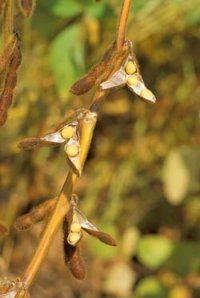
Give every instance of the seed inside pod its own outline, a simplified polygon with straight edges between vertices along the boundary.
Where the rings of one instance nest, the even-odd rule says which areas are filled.
[[[67,145],[69,144],[67,144],[64,149],[66,153],[69,157],[74,157],[78,155],[79,151],[79,149],[77,145],[73,144]]]
[[[126,64],[125,69],[126,73],[130,75],[135,73],[137,70],[137,68],[134,62],[132,61],[128,61]]]
[[[141,82],[138,76],[136,75],[132,75],[134,76],[129,76],[128,80],[127,81],[128,85],[132,86],[136,86],[140,84]]]
[[[81,225],[78,223],[73,223],[70,228],[71,232],[74,233],[79,233],[81,230]]]
[[[64,127],[61,131],[61,136],[65,139],[69,139],[73,136],[75,132],[75,128],[71,126],[68,126]]]
[[[153,93],[148,89],[145,89],[141,91],[140,96],[150,101],[155,102],[156,100],[156,99]]]
[[[78,242],[80,240],[81,234],[82,233],[70,233],[67,239],[67,240],[70,245],[75,246]]]

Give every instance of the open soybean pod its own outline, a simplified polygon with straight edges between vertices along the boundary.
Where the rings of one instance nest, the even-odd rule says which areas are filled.
[[[136,94],[141,98],[149,101],[154,103],[156,100],[155,96],[154,95],[145,85],[144,81],[140,72],[139,65],[135,54],[133,50],[133,45],[131,41],[129,42],[130,46],[130,51],[129,56],[125,64],[125,71],[127,75],[127,86],[130,90]]]
[[[64,148],[69,164],[73,171],[79,176],[81,175],[81,171],[80,156],[81,153],[80,140],[79,136],[69,139],[69,140],[66,144]]]
[[[116,43],[114,43],[115,47],[113,51],[112,55],[106,66],[105,70],[99,78],[98,77],[97,84],[101,84],[101,83],[110,79],[119,71],[126,60],[129,54],[129,43],[127,42],[126,41],[121,49],[119,49],[117,48]]]
[[[127,79],[127,77],[123,69],[124,68],[119,68],[121,69],[114,73],[112,77],[105,81],[100,84],[100,87],[104,90],[116,89],[116,88],[125,86]]]
[[[81,239],[82,238],[82,234],[81,225],[76,213],[76,207],[74,206],[73,205],[70,209],[69,213],[67,214],[68,226],[68,232],[67,241],[70,245],[75,247]]]
[[[23,149],[26,150],[30,150],[45,146],[50,147],[59,145],[65,142],[66,142],[66,137],[65,139],[66,133],[66,131],[64,136],[62,132],[62,131],[67,129],[65,127],[64,125],[63,128],[55,132],[47,134],[46,136],[42,137],[31,137],[23,139],[18,145],[18,147]]]
[[[116,243],[114,239],[108,234],[98,230],[93,224],[89,222],[85,215],[77,208],[75,209],[76,215],[80,223],[82,228],[89,234],[97,238],[102,242],[108,245],[115,246],[116,246]]]
[[[78,123],[76,119],[78,117],[77,115],[78,111],[70,111],[67,116],[65,120],[54,129],[53,128],[53,132],[47,134],[43,137],[31,137],[23,139],[18,145],[18,147],[23,149],[26,150],[30,150],[38,148],[45,146],[49,147],[54,146],[56,146],[66,142],[75,132],[76,131],[76,127]]]
[[[157,100],[156,99],[152,92],[148,89],[147,89],[145,85],[142,77],[139,70],[139,65],[136,58],[132,48],[132,43],[129,41],[127,41],[128,49],[129,47],[129,52],[125,60],[121,60],[121,64],[118,70],[116,65],[116,72],[115,72],[106,80],[101,83],[100,86],[103,90],[107,90],[120,87],[125,87],[123,86],[127,85],[129,89],[140,97],[151,102],[155,102]]]
[[[63,222],[64,246],[65,261],[67,265],[74,277],[80,280],[84,279],[86,274],[85,262],[84,261],[81,254],[81,250],[79,242],[76,246],[74,246],[70,245],[67,240],[70,232],[70,227],[72,222],[73,212],[73,208],[70,208],[70,209],[65,218]]]

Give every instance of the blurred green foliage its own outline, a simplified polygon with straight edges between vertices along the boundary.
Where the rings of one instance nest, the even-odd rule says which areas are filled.
[[[200,131],[199,45],[198,40],[200,33],[200,8],[198,0],[185,1],[181,0],[133,0],[127,35],[134,43],[143,76],[147,84],[157,96],[158,102],[154,105],[143,102],[124,89],[113,93],[102,106],[91,150],[85,171],[77,186],[77,192],[80,196],[82,210],[100,228],[115,235],[118,243],[118,249],[108,248],[88,238],[84,243],[83,252],[87,262],[88,277],[81,285],[70,278],[63,263],[61,236],[56,241],[32,291],[34,297],[76,297],[175,298],[200,298],[200,263],[199,248],[200,232],[199,228],[200,216],[200,165],[199,161]],[[1,221],[11,227],[16,216],[25,212],[39,202],[56,195],[61,187],[67,168],[64,152],[59,149],[44,149],[31,153],[21,152],[16,146],[19,140],[28,136],[42,135],[63,120],[64,116],[69,109],[89,106],[93,92],[78,98],[69,93],[70,85],[96,63],[109,45],[114,40],[121,1],[115,0],[96,2],[92,0],[83,1],[79,0],[38,0],[35,12],[31,20],[24,20],[16,9],[16,24],[22,40],[23,48],[23,61],[15,97],[15,103],[10,111],[7,123],[0,131],[1,144],[0,149],[0,213]],[[18,234],[12,230],[11,234],[1,242],[0,275],[20,274],[30,259],[39,239],[43,225],[38,225],[26,234]]]

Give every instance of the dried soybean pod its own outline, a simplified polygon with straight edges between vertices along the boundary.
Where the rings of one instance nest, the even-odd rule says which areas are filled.
[[[7,112],[12,102],[13,96],[13,92],[16,85],[17,79],[17,71],[19,66],[21,62],[21,52],[19,44],[19,40],[18,40],[14,50],[13,52],[13,56],[10,62],[7,73],[2,93],[0,95],[0,126],[2,126],[5,122],[7,118]]]
[[[31,150],[39,148],[43,146],[48,146],[48,147],[52,146],[53,147],[59,144],[59,143],[52,142],[48,141],[46,141],[42,138],[32,137],[28,137],[30,138],[26,138],[20,141],[18,145],[19,148],[25,150]]]
[[[111,246],[115,246],[117,245],[114,239],[108,234],[101,231],[97,231],[85,228],[86,227],[82,227],[86,232],[92,236],[97,238],[102,242],[106,244]]]
[[[80,280],[82,280],[85,278],[86,272],[85,263],[81,255],[80,244],[77,244],[75,247],[70,245],[67,241],[67,238],[69,234],[69,228],[71,224],[72,216],[72,207],[70,211],[69,211],[64,219],[63,224],[64,245],[64,247],[65,261],[67,265],[74,277]]]
[[[30,229],[32,227],[33,223],[32,219],[29,213],[24,215],[23,215],[17,218],[15,221],[14,225],[15,229],[19,230],[20,231],[24,231]]]
[[[17,218],[14,225],[16,229],[22,231],[27,230],[32,227],[32,225],[42,220],[52,211],[55,206],[56,202],[56,198],[48,200],[32,209],[30,212]]]
[[[115,43],[113,43],[108,49],[105,53],[103,57],[100,62],[93,67],[92,68],[84,77],[77,81],[73,84],[70,90],[73,94],[80,95],[85,93],[89,91],[95,84],[97,80],[105,70],[106,67],[112,55],[113,51],[115,47]]]
[[[56,204],[56,198],[54,198],[46,201],[33,208],[30,213],[31,218],[34,223],[38,222],[42,220],[51,212],[52,212]]]
[[[5,225],[0,223],[0,237],[3,237],[7,235],[8,234],[8,230],[6,226]]]
[[[31,138],[26,138],[22,140],[19,142],[18,147],[25,150],[31,150],[39,147],[42,146],[42,140],[40,138],[34,137],[29,137]]]
[[[35,0],[18,0],[18,4],[21,12],[23,16],[28,17],[30,17],[32,14],[34,10],[35,6]]]
[[[16,46],[17,40],[16,36],[14,35],[15,34],[11,35],[6,43],[0,56],[0,79],[2,79],[2,77],[5,73],[7,69],[8,64],[9,64],[13,56],[13,52]]]
[[[6,0],[0,0],[0,15],[3,10],[5,5]]]

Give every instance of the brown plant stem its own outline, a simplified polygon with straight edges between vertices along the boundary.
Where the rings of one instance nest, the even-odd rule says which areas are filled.
[[[67,176],[61,191],[58,197],[56,206],[50,219],[46,227],[42,237],[35,253],[31,261],[26,270],[22,276],[21,279],[24,284],[25,288],[29,288],[31,285],[36,275],[40,268],[40,266],[46,256],[52,240],[58,229],[58,228],[62,221],[69,207],[69,203],[73,190],[76,181],[78,177],[71,169]],[[81,168],[83,168],[90,146],[93,134],[94,129],[96,124],[97,117],[96,113],[89,112],[86,116],[81,122],[81,154],[80,158]]]
[[[4,43],[6,44],[7,41],[13,33],[14,14],[14,0],[7,0],[4,8],[3,23],[3,33]]]
[[[119,49],[123,46],[125,39],[125,35],[126,29],[128,18],[129,13],[131,4],[131,0],[123,0],[123,2],[120,16],[119,21],[118,29],[116,39],[117,44],[117,48]]]

